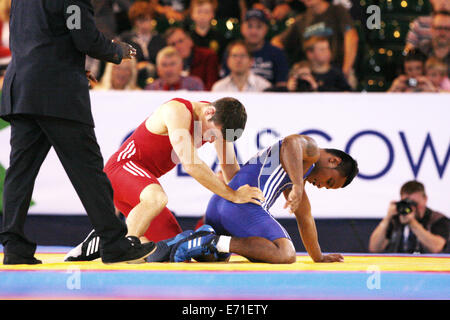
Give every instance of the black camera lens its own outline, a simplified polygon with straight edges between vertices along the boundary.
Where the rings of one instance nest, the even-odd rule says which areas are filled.
[[[413,211],[413,207],[416,207],[417,205],[418,204],[414,201],[409,199],[405,199],[396,203],[397,212],[401,215],[406,215],[412,212]]]

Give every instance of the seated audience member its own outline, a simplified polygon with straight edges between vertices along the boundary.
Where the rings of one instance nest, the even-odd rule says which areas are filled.
[[[331,66],[331,52],[328,39],[323,37],[316,37],[314,36],[305,41],[303,45],[306,55],[311,67],[313,76],[318,84],[318,91],[352,91],[352,89],[348,83],[344,75],[340,69]]]
[[[422,46],[427,42],[431,40],[431,36],[432,14],[427,16],[420,16],[413,20],[410,25],[410,29],[406,37],[406,43],[404,51],[407,52],[411,50],[420,48]],[[433,12],[447,11],[448,13],[450,10],[450,1],[446,0],[430,0],[433,10]]]
[[[284,86],[272,86],[264,91],[271,92],[311,92],[318,91],[318,85],[312,73],[310,63],[305,60],[294,64],[289,73],[287,84]]]
[[[187,14],[189,6],[189,0],[150,0],[151,4],[154,6],[155,10],[159,16],[161,16],[170,21],[175,21],[180,22],[184,20]]]
[[[245,42],[250,49],[255,62],[252,67],[252,71],[256,74],[263,77],[275,86],[282,86],[286,85],[289,67],[285,53],[280,49],[272,45],[266,39],[269,26],[269,21],[266,15],[262,10],[253,9],[246,12],[245,18],[241,26],[241,33]],[[226,65],[226,56],[223,68],[223,74],[224,76],[228,74],[229,70]]]
[[[217,7],[217,0],[192,0],[190,7],[190,18],[192,22],[190,31],[190,35],[193,41],[196,46],[208,48],[214,51],[218,56],[220,60],[226,47],[228,41],[223,34],[213,28],[211,23],[215,16],[215,11]]]
[[[353,67],[357,53],[358,43],[359,38],[352,19],[347,9],[340,5],[331,4],[325,0],[302,0],[307,8],[306,11],[298,16],[293,24],[289,26],[287,30],[272,38],[272,44],[276,45],[285,50],[290,63],[304,59],[305,55],[302,45],[304,41],[313,36],[320,36],[328,38],[331,46],[332,56],[332,64],[341,69],[347,79],[353,78]]]
[[[136,62],[133,58],[128,60],[124,60],[118,65],[111,63],[107,63],[103,76],[100,83],[93,88],[99,90],[135,90],[140,89],[137,85],[137,67]]]
[[[183,62],[180,53],[173,47],[168,46],[162,49],[157,56],[157,73],[159,78],[148,84],[145,89],[148,90],[164,90],[168,91],[175,90],[181,90],[197,91],[205,90],[201,79],[195,76],[182,76]]]
[[[209,91],[214,83],[218,80],[218,56],[211,49],[195,46],[191,38],[186,31],[179,27],[171,27],[165,33],[165,37],[168,45],[176,48],[180,54],[183,60],[183,70],[187,75],[199,77],[202,81],[206,90]]]
[[[428,198],[423,184],[417,181],[409,181],[402,186],[400,192],[401,202],[392,201],[389,205],[387,214],[382,220],[370,236],[369,247],[369,251],[375,253],[385,252],[392,253],[441,253],[446,248],[449,237],[449,221],[444,215],[433,210],[427,207],[427,202]]]
[[[450,12],[435,12],[432,16],[431,35],[431,39],[427,41],[422,45],[418,48],[428,57],[433,56],[446,63],[449,68],[450,64]]]
[[[121,41],[128,43],[136,49],[136,59],[138,63],[138,80],[140,87],[144,87],[148,78],[151,77],[155,78],[155,70],[156,56],[159,50],[160,50],[166,46],[164,37],[156,33],[153,29],[152,18],[153,20],[153,9],[149,2],[143,1],[136,1],[131,7],[128,14],[133,29],[124,33],[120,36]]]
[[[434,57],[430,57],[427,61],[425,65],[425,76],[429,79],[439,92],[450,92],[450,80],[447,73],[449,67],[445,63]]]
[[[224,92],[261,92],[270,87],[271,83],[262,77],[254,74],[251,68],[253,64],[253,59],[250,50],[244,42],[240,40],[238,40],[231,43],[227,48],[227,65],[230,70],[230,74],[224,78],[216,82],[212,87],[212,91],[217,92],[219,91]]]
[[[404,73],[396,78],[393,82],[388,92],[436,92],[437,90],[430,80],[424,76],[425,68],[425,62],[426,58],[424,54],[417,50],[413,50],[408,52],[404,59],[403,65]]]

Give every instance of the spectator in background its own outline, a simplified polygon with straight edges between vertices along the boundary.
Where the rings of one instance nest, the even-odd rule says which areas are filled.
[[[396,78],[393,82],[388,92],[435,92],[438,90],[436,88],[428,78],[424,76],[425,68],[425,64],[426,56],[418,50],[413,50],[408,52],[404,59],[403,67],[404,69],[404,73]]]
[[[419,48],[423,53],[429,57],[433,56],[439,59],[444,62],[449,66],[450,64],[450,12],[435,12],[432,17],[431,34],[431,39],[427,41],[422,45]]]
[[[174,21],[179,22],[183,21],[187,15],[190,2],[190,0],[150,0],[155,9],[156,13],[170,21]]]
[[[422,46],[427,42],[431,40],[431,35],[432,15],[427,16],[421,16],[415,19],[410,25],[410,29],[406,37],[406,43],[404,51],[406,53],[411,50],[420,48]],[[446,0],[429,0],[432,6],[434,12],[450,12],[450,1]]]
[[[261,0],[257,1],[246,1],[250,3],[249,7],[261,10],[265,12],[269,19],[279,20],[283,20],[296,11],[294,5],[296,5],[301,1],[293,0]]]
[[[222,57],[224,49],[225,49],[228,41],[223,35],[212,27],[211,23],[215,16],[215,11],[217,8],[217,0],[192,0],[190,7],[190,17],[192,21],[190,35],[193,41],[196,46],[208,48],[214,51],[218,55],[219,59]]]
[[[375,253],[385,252],[392,253],[441,253],[446,247],[449,237],[449,222],[446,216],[427,207],[427,202],[428,198],[423,184],[417,181],[409,181],[402,186],[400,192],[401,200],[409,200],[413,202],[408,205],[409,209],[401,209],[394,200],[390,203],[387,214],[382,220],[370,236],[369,247],[369,251]]]
[[[133,27],[133,29],[124,33],[120,36],[121,40],[132,45],[137,50],[136,59],[138,63],[138,84],[141,88],[145,87],[148,78],[155,78],[156,74],[155,72],[156,56],[159,50],[165,47],[166,43],[164,37],[156,33],[153,29],[153,25],[152,21],[153,17],[153,9],[150,3],[145,1],[136,1],[131,7],[128,14],[129,15],[129,19]]]
[[[252,71],[256,74],[263,77],[270,82],[274,86],[285,86],[289,70],[289,67],[285,53],[280,49],[270,44],[266,39],[269,26],[269,21],[266,15],[263,11],[256,9],[248,10],[245,16],[245,19],[241,25],[241,33],[247,45],[250,49],[254,60]],[[223,76],[227,75],[229,72],[227,65],[227,59],[225,56],[225,61],[223,67]]]
[[[288,80],[286,86],[271,87],[264,91],[277,92],[312,92],[318,90],[318,85],[312,73],[310,63],[305,60],[294,64],[289,73]]]
[[[253,61],[252,54],[246,43],[240,40],[238,40],[231,43],[227,48],[227,64],[230,71],[230,75],[216,82],[212,87],[212,91],[217,92],[219,91],[224,92],[261,92],[270,87],[271,83],[262,77],[255,74],[252,70]]]
[[[214,83],[218,80],[218,71],[219,67],[218,60],[218,56],[211,49],[195,46],[192,40],[186,31],[179,27],[172,27],[165,32],[165,36],[167,44],[176,48],[183,60],[183,70],[185,75],[196,76],[200,78],[204,84],[205,90],[209,91]]]
[[[450,82],[449,78],[447,74],[448,70],[448,66],[443,62],[435,57],[430,57],[427,61],[425,65],[425,76],[429,79],[439,92],[450,92]]]
[[[195,76],[182,76],[183,66],[183,62],[180,53],[173,47],[168,46],[159,51],[157,58],[157,71],[159,78],[148,84],[145,89],[148,90],[164,90],[168,91],[175,90],[180,90],[200,91],[204,90],[202,80]]]
[[[324,37],[319,37],[313,36],[304,42],[303,46],[306,53],[306,55],[311,67],[313,76],[318,85],[318,91],[352,91],[352,89],[348,83],[344,75],[340,69],[331,66],[331,52],[328,39]]]
[[[358,33],[354,27],[354,23],[348,11],[343,6],[330,4],[325,0],[302,0],[307,8],[306,12],[298,16],[295,21],[289,28],[279,35],[273,37],[272,43],[277,46],[284,49],[288,56],[290,63],[304,59],[305,55],[302,43],[307,39],[313,36],[323,36],[328,38],[331,44],[332,58],[332,62],[336,67],[340,68],[348,80],[355,83],[353,67],[357,53],[358,43]]]
[[[118,65],[110,63],[107,64],[101,81],[98,85],[94,86],[94,89],[99,90],[136,90],[140,88],[137,85],[137,65],[135,59],[131,59],[129,60],[124,60]]]

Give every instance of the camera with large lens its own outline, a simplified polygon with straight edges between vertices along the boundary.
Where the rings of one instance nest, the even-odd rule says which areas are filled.
[[[412,212],[413,211],[413,207],[416,207],[417,205],[418,204],[414,201],[409,199],[405,199],[398,202],[396,202],[396,206],[398,214],[402,215],[406,215]]]

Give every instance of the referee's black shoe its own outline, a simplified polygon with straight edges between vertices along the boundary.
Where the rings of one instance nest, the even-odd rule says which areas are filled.
[[[128,236],[125,238],[120,240],[118,245],[117,245],[112,248],[104,248],[101,253],[102,262],[106,264],[118,263],[122,262],[131,263],[144,263],[146,258],[157,248],[154,242],[150,242],[142,244],[138,238],[133,236]]]
[[[6,265],[11,265],[26,264],[31,265],[42,264],[42,261],[37,259],[33,256],[29,257],[25,257],[17,254],[9,253],[4,255],[3,264]]]

